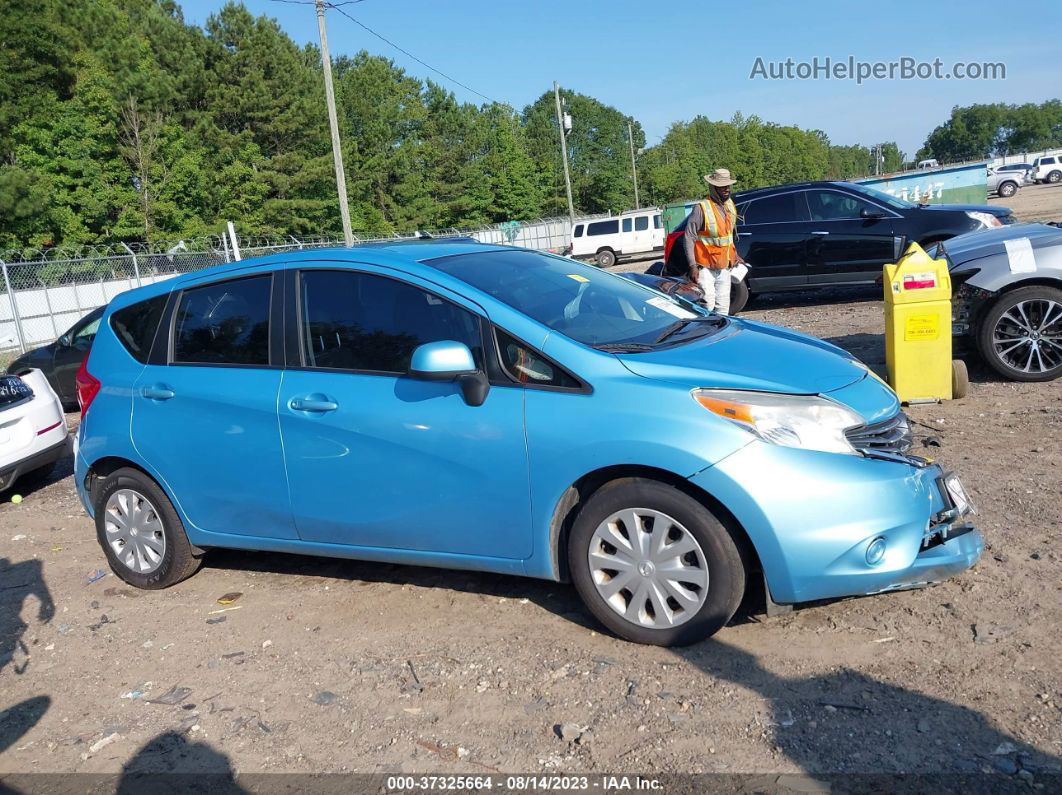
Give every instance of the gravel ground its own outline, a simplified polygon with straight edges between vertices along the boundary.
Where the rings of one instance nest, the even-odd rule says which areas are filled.
[[[866,772],[977,773],[994,788],[1051,784],[1050,771],[1062,771],[1062,558],[1057,543],[1062,527],[1062,384],[1005,384],[971,361],[972,389],[965,400],[911,408],[925,451],[961,473],[978,506],[989,549],[972,571],[931,589],[811,605],[768,621],[753,604],[712,640],[682,651],[635,646],[606,635],[583,611],[571,587],[519,578],[272,554],[214,552],[196,577],[163,592],[136,591],[111,574],[90,581],[106,564],[74,493],[69,460],[18,505],[3,498],[0,514],[0,773],[147,770],[258,772],[718,772],[780,775]],[[882,305],[873,291],[762,298],[747,315],[830,339],[873,363],[883,361]],[[234,591],[243,595],[226,606],[217,599]]]

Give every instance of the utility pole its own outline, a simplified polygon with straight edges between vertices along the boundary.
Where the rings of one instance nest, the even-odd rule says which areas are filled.
[[[559,85],[555,80],[554,87],[556,110],[560,139],[565,180],[566,192],[570,221],[574,229],[575,222],[575,218],[570,179],[566,142],[566,133],[562,116],[559,92]]]
[[[631,122],[628,120],[628,131],[630,146],[634,193],[635,209],[640,209],[638,190],[637,175],[635,160],[635,154],[633,144],[633,138]]]
[[[331,66],[327,38],[324,13],[325,9],[323,0],[316,0],[316,8],[322,52],[322,59],[326,98],[330,125],[334,163],[345,245],[350,248],[353,243],[353,238],[346,187],[334,94]]]

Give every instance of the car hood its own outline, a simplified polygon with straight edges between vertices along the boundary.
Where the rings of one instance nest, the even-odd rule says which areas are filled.
[[[1012,214],[1011,208],[992,205],[962,205],[945,204],[941,205],[921,205],[919,209],[930,211],[950,211],[973,212],[984,212],[1002,218]]]
[[[950,259],[953,268],[970,261],[988,256],[1003,250],[1005,240],[1028,238],[1034,248],[1052,245],[1062,244],[1062,229],[1044,224],[1023,223],[1001,227],[979,230],[954,237],[944,242],[944,248]]]
[[[794,394],[817,394],[835,391],[858,381],[866,376],[866,368],[841,348],[800,333],[747,320],[731,318],[727,327],[716,334],[660,350],[634,354],[619,354],[620,361],[635,375],[685,385],[691,387],[722,388]]]

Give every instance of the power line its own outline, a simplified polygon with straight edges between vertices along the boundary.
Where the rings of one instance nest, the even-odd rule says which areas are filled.
[[[328,3],[327,6],[334,9],[371,34],[430,70],[440,75],[447,80],[488,101],[497,104],[503,104],[461,82],[432,66],[370,28],[350,15],[340,7],[348,3]],[[286,0],[290,2],[300,2],[303,0]]]

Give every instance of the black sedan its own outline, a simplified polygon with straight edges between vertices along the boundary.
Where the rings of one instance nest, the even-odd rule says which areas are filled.
[[[54,342],[49,345],[29,351],[13,361],[6,372],[13,374],[32,368],[40,369],[67,411],[77,410],[78,404],[74,380],[81,363],[90,349],[104,310],[102,306],[83,317]]]
[[[733,196],[739,215],[737,247],[740,254],[752,267],[748,274],[749,290],[753,293],[823,286],[872,284],[881,279],[883,264],[895,262],[910,242],[918,242],[924,247],[966,232],[1009,224],[1015,220],[1008,208],[983,205],[917,205],[863,185],[846,182],[810,182],[746,191]]]

